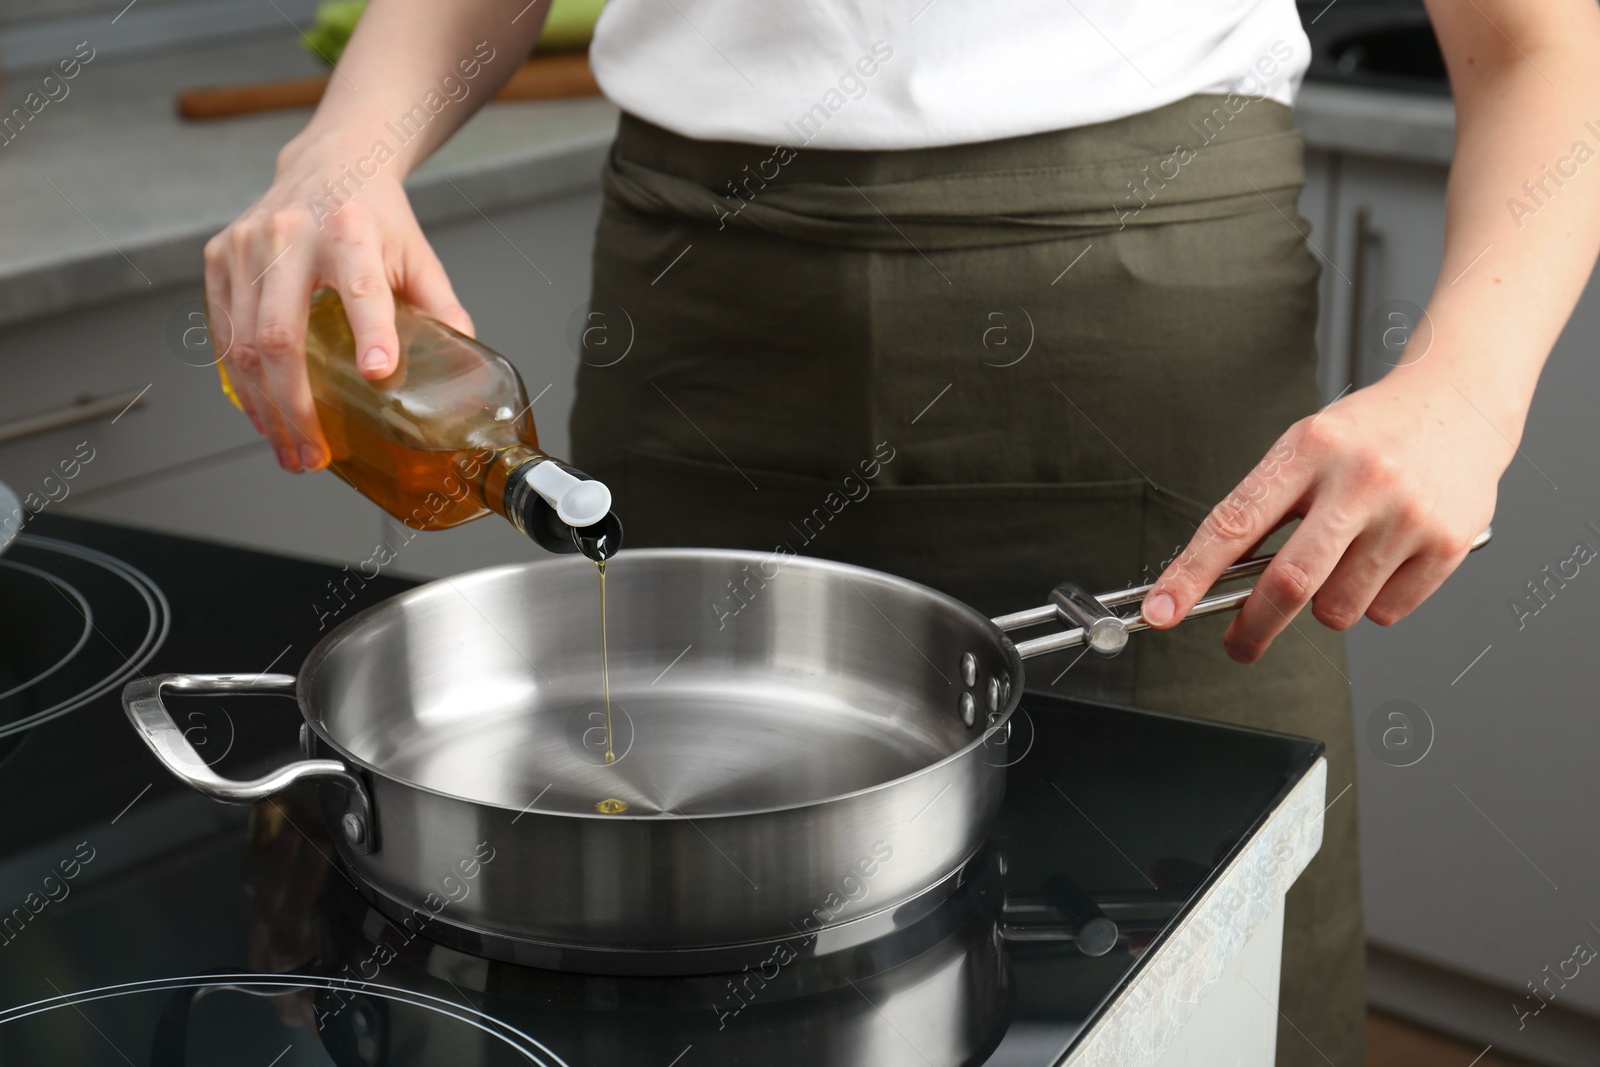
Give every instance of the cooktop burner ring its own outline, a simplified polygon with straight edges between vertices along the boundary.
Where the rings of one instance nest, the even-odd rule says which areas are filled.
[[[209,992],[230,991],[252,996],[273,996],[308,988],[340,993],[361,994],[428,1010],[470,1026],[493,1037],[523,1056],[534,1067],[570,1067],[566,1060],[542,1042],[512,1024],[471,1006],[420,991],[383,983],[345,977],[289,972],[280,973],[218,970],[212,973],[130,981],[79,990],[0,1009],[0,1026],[65,1007],[141,994],[190,991],[192,999]],[[283,993],[271,994],[256,990],[277,989]]]
[[[78,655],[87,642],[94,628],[92,607],[79,589],[65,579],[28,564],[0,558],[0,567],[28,574],[53,586],[72,600],[83,619],[84,625],[72,647],[52,665],[29,678],[0,693],[0,701],[27,689],[53,675]]]
[[[129,585],[143,602],[147,615],[145,633],[132,653],[127,653],[109,641],[94,623],[92,610],[81,594],[77,594],[88,632],[98,633],[123,659],[123,663],[104,678],[49,706],[11,722],[0,724],[0,740],[67,714],[119,689],[127,681],[138,674],[163,645],[170,631],[171,615],[169,602],[160,587],[140,570],[106,553],[52,538],[23,533],[16,536],[11,549],[24,546],[57,554],[99,567]],[[70,583],[41,571],[59,591]],[[59,670],[59,665],[37,676],[28,684],[35,684]],[[8,567],[38,570],[8,558],[3,564]],[[86,635],[73,650],[75,656],[87,641]]]

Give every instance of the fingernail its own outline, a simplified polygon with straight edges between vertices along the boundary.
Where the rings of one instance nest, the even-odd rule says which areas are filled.
[[[294,449],[289,446],[282,446],[277,449],[277,457],[281,467],[286,470],[292,471],[296,470],[296,455]]]
[[[1154,626],[1163,626],[1171,620],[1175,612],[1175,602],[1169,594],[1161,592],[1147,598],[1144,602],[1142,608],[1142,613],[1145,620]]]
[[[323,456],[320,450],[310,444],[302,444],[299,448],[300,463],[308,471],[320,470],[323,465]]]
[[[363,370],[375,370],[384,367],[387,361],[387,353],[380,347],[375,346],[367,350],[361,357],[359,366]]]

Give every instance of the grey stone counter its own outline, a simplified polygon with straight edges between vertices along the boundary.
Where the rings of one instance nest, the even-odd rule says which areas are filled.
[[[177,118],[172,99],[180,88],[317,74],[320,67],[287,31],[282,36],[193,48],[131,59],[97,55],[68,83],[66,96],[51,101],[0,146],[0,326],[200,279],[202,244],[267,188],[278,148],[303,126],[309,111],[298,110],[200,122]],[[408,187],[418,216],[426,224],[527,202],[594,184],[618,112],[607,101],[597,99],[493,104],[482,111],[412,177]],[[1296,119],[1310,147],[1446,165],[1453,149],[1453,110],[1450,99],[1307,83],[1296,108]],[[8,79],[3,95],[5,115],[40,85],[40,73],[24,72]]]
[[[182,88],[307,75],[321,71],[287,30],[285,35],[130,59],[96,56],[19,130],[0,146],[0,326],[200,279],[203,243],[261,194],[270,182],[277,149],[306,123],[307,109],[198,122],[178,118],[173,95]],[[618,114],[609,102],[593,99],[492,104],[481,111],[408,183],[417,215],[426,224],[529,201],[594,184]],[[9,76],[2,96],[5,115],[40,87],[41,71]]]
[[[1404,161],[1448,166],[1453,156],[1455,125],[1453,101],[1446,96],[1368,89],[1308,81],[1303,85],[1295,106],[1295,122],[1309,148]]]

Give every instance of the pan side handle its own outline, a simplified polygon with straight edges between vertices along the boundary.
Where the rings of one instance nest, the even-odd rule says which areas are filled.
[[[1113,656],[1124,648],[1129,634],[1151,628],[1139,612],[1123,617],[1113,609],[1128,604],[1141,602],[1153,587],[1153,583],[1095,596],[1070,581],[1052,591],[1049,604],[992,619],[992,623],[1003,632],[1058,621],[1074,624],[1071,629],[1016,643],[1015,647],[1022,660],[1083,645],[1104,656]],[[1253,585],[1239,589],[1211,594],[1200,600],[1186,615],[1187,619],[1238,609],[1253,592]],[[1252,577],[1265,571],[1275,555],[1270,554],[1234,564],[1223,571],[1217,584]],[[1490,542],[1493,527],[1487,527],[1473,541],[1468,551],[1476,551]]]
[[[165,705],[162,692],[169,690],[188,695],[213,695],[255,693],[293,694],[296,678],[282,674],[163,674],[128,682],[122,693],[122,705],[139,736],[165,768],[192,788],[214,799],[230,803],[252,803],[269,799],[301,781],[318,780],[340,785],[347,798],[347,811],[340,828],[348,844],[360,854],[373,852],[374,836],[370,797],[364,783],[339,760],[311,759],[292,762],[256,779],[245,780],[230,779],[217,774],[193,747]]]

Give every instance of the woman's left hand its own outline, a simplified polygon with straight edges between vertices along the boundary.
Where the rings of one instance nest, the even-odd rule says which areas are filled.
[[[1319,622],[1342,631],[1364,616],[1385,627],[1407,616],[1456,569],[1494,513],[1498,480],[1515,453],[1521,425],[1497,427],[1485,412],[1495,408],[1457,387],[1441,372],[1442,360],[1402,368],[1293,425],[1234,491],[1213,509],[1183,552],[1167,567],[1143,602],[1143,617],[1158,630],[1177,625],[1229,565],[1247,556],[1273,531],[1298,516],[1302,521],[1264,573],[1223,637],[1228,655],[1242,663],[1255,662],[1309,601]]]

